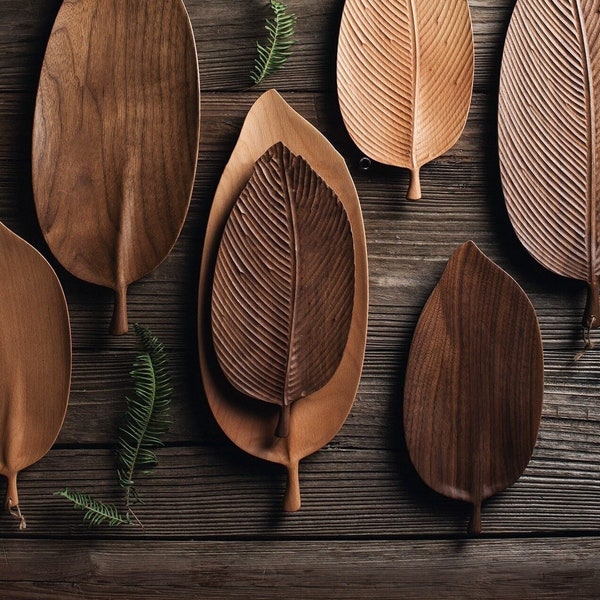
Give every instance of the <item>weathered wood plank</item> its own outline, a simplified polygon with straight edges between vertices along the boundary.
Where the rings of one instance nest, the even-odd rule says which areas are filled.
[[[139,477],[139,490],[145,503],[135,510],[144,525],[144,535],[162,537],[191,537],[202,539],[299,537],[305,539],[320,537],[332,539],[360,537],[369,538],[464,535],[471,507],[435,494],[424,485],[414,471],[404,450],[392,449],[402,439],[399,425],[386,449],[361,448],[361,439],[337,441],[302,462],[300,470],[303,507],[298,513],[282,514],[285,477],[284,468],[254,459],[224,441],[213,446],[167,447],[159,452],[160,465],[151,477]],[[534,456],[523,477],[515,485],[484,504],[483,527],[485,534],[522,535],[533,532],[556,533],[563,531],[593,532],[600,529],[600,437],[597,426],[582,427],[576,434],[565,427],[551,427],[552,421],[544,423]],[[66,486],[92,494],[103,500],[118,502],[121,496],[116,486],[114,454],[106,449],[53,449],[43,460],[21,474],[19,483],[21,507],[29,525],[26,531],[19,534],[16,523],[5,514],[0,520],[1,537],[26,536],[104,536],[109,530],[91,531],[66,501],[51,494]],[[136,526],[110,530],[111,534],[128,537],[142,533]]]
[[[253,65],[256,41],[265,39],[264,19],[268,14],[266,1],[256,0],[245,2],[209,2],[205,0],[185,0],[197,42],[203,91],[228,90],[244,90],[251,85],[249,74]],[[332,90],[335,86],[335,58],[338,32],[344,0],[288,0],[289,10],[297,15],[297,42],[292,56],[283,72],[273,75],[262,87],[273,86],[286,90]],[[35,90],[46,43],[55,17],[61,4],[60,0],[23,0],[18,3],[4,1],[0,6],[0,55],[3,67],[0,78],[0,91]],[[476,47],[476,73],[475,86],[478,91],[497,88],[499,61],[497,49],[507,25],[514,0],[496,0],[493,5],[487,0],[470,0]]]
[[[265,600],[316,598],[348,599],[371,598],[386,599],[460,598],[464,600],[496,599],[501,600],[542,600],[574,598],[581,600],[597,598],[600,581],[597,559],[600,548],[600,538],[570,538],[558,539],[551,548],[546,539],[521,540],[513,545],[501,540],[386,542],[382,544],[361,541],[347,542],[170,542],[140,542],[35,541],[35,553],[31,545],[20,541],[3,541],[5,559],[0,566],[3,593],[12,599],[98,599],[177,598],[246,599],[258,598]]]

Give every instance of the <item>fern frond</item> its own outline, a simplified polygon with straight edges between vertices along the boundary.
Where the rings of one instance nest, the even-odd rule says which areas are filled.
[[[257,42],[257,55],[253,71],[250,76],[255,86],[259,84],[262,80],[283,66],[291,54],[291,48],[294,42],[293,38],[295,31],[296,15],[287,13],[287,8],[284,3],[277,0],[270,0],[270,7],[274,17],[266,19],[265,26],[268,33],[267,42],[265,46]]]
[[[127,397],[127,410],[119,441],[117,470],[120,485],[125,491],[127,508],[130,507],[131,496],[137,498],[134,486],[134,479],[137,473],[150,473],[157,463],[157,458],[154,450],[163,445],[162,438],[171,425],[170,406],[172,390],[164,345],[147,329],[135,324],[135,331],[143,350],[136,358],[131,375],[134,382],[134,392],[132,396]]]
[[[70,501],[74,506],[74,508],[85,511],[83,520],[91,526],[98,526],[104,524],[111,526],[115,526],[132,523],[128,514],[121,515],[115,505],[101,502],[86,494],[78,492],[66,488],[63,490],[59,491],[54,494]]]

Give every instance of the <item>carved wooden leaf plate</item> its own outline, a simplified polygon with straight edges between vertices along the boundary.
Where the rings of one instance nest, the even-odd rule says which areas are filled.
[[[362,152],[382,163],[410,169],[412,176],[407,198],[418,200],[421,196],[419,172],[421,167],[447,151],[457,142],[465,126],[471,102],[474,73],[474,51],[471,19],[467,0],[399,0],[392,2],[381,0],[346,0],[340,29],[337,62],[337,81],[340,109],[349,134]]]
[[[499,104],[499,149],[502,183],[509,215],[517,235],[530,254],[544,266],[557,274],[587,282],[589,289],[588,302],[583,321],[586,327],[600,327],[598,280],[600,273],[600,151],[600,16],[597,3],[591,0],[518,0],[507,33],[502,63]]]
[[[217,358],[227,378],[238,390],[251,397],[279,405],[281,413],[276,435],[287,438],[292,403],[317,391],[330,380],[340,363],[347,341],[352,313],[354,285],[354,255],[351,230],[344,208],[334,193],[302,157],[293,155],[281,142],[268,150],[257,162],[251,178],[233,208],[224,231],[217,258],[212,295],[212,331]]]
[[[543,393],[543,352],[539,326],[533,307],[525,294],[512,278],[483,255],[472,242],[467,242],[454,253],[421,314],[410,350],[404,395],[404,424],[410,457],[421,478],[438,493],[473,504],[474,509],[469,531],[478,533],[481,529],[481,501],[514,484],[526,467],[534,449],[541,416]]]
[[[182,0],[66,0],[58,13],[47,47],[41,73],[34,120],[32,158],[33,184],[38,218],[47,243],[61,264],[78,278],[116,290],[116,300],[112,331],[119,334],[127,332],[126,293],[129,284],[157,268],[175,244],[187,213],[196,170],[199,135],[199,87],[196,49],[192,29]]]
[[[248,113],[237,144],[221,178],[213,203],[207,228],[200,275],[198,328],[200,363],[204,387],[212,411],[221,428],[234,443],[250,454],[286,466],[289,475],[284,506],[285,510],[297,510],[300,506],[298,464],[301,459],[321,448],[334,437],[344,422],[353,404],[361,375],[366,339],[368,303],[368,280],[366,243],[360,206],[354,185],[343,159],[320,133],[289,106],[273,89],[259,98]],[[236,203],[254,176],[254,183],[261,182],[254,170],[267,168],[264,156],[269,149],[279,155],[282,162],[296,161],[297,165],[291,172],[308,174],[307,164],[319,179],[309,177],[312,186],[322,179],[342,207],[351,232],[352,246],[353,284],[350,288],[351,316],[347,333],[335,333],[336,340],[344,339],[343,350],[332,350],[333,356],[341,355],[337,368],[329,366],[324,375],[317,377],[298,372],[301,380],[312,380],[313,385],[306,389],[307,394],[294,401],[289,414],[289,436],[283,437],[274,436],[281,412],[280,403],[251,401],[234,388],[235,382],[228,381],[218,363],[211,332],[210,305],[213,277],[220,245],[230,214],[235,220]],[[236,359],[243,365],[245,358],[235,349],[229,358],[233,368]],[[310,336],[314,335],[312,317],[302,318]],[[274,222],[263,223],[267,231],[274,226]],[[299,365],[313,366],[311,362],[304,363],[299,354]],[[328,339],[327,331],[321,331],[323,343]],[[222,338],[216,326],[215,338]],[[336,246],[340,241],[323,242]],[[345,300],[339,298],[341,306],[346,306]],[[348,309],[342,308],[340,316]],[[300,269],[311,269],[305,265]]]
[[[19,517],[24,527],[24,520],[21,515],[17,490],[17,476],[19,472],[37,461],[46,454],[59,434],[67,409],[71,372],[71,338],[67,306],[61,286],[52,268],[34,248],[0,224],[0,354],[0,473],[8,479],[6,506],[12,514]]]

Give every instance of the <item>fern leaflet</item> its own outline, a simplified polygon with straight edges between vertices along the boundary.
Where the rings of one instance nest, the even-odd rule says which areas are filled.
[[[115,505],[101,502],[88,495],[70,490],[66,488],[53,494],[68,499],[74,506],[74,508],[85,511],[83,520],[91,526],[98,526],[104,524],[114,526],[131,523],[129,514],[121,515]]]
[[[106,524],[113,526],[132,523],[132,518],[141,525],[139,520],[131,508],[131,497],[138,500],[134,485],[134,476],[138,473],[149,473],[157,463],[157,457],[154,450],[162,445],[162,437],[167,431],[171,423],[170,412],[170,405],[172,390],[165,349],[162,343],[148,329],[135,324],[135,331],[143,351],[136,357],[131,375],[134,383],[134,394],[127,398],[127,410],[119,441],[117,464],[118,481],[125,493],[125,514],[121,515],[115,505],[101,502],[90,496],[67,488],[54,494],[72,502],[75,508],[85,511],[83,519],[91,526]]]
[[[294,42],[293,37],[295,32],[296,16],[288,13],[285,4],[277,0],[270,0],[270,7],[274,17],[266,19],[265,26],[268,33],[267,44],[263,45],[257,42],[257,55],[253,71],[250,76],[255,85],[277,70],[282,68],[291,54],[291,48]]]
[[[137,356],[131,375],[134,382],[134,394],[127,398],[127,411],[119,440],[118,459],[118,476],[120,485],[125,491],[126,506],[130,508],[131,496],[137,498],[134,483],[134,477],[137,471],[145,474],[151,472],[158,462],[154,450],[163,445],[162,437],[168,430],[171,424],[170,411],[170,403],[172,391],[165,350],[163,344],[145,328],[135,324],[135,330],[144,352]]]

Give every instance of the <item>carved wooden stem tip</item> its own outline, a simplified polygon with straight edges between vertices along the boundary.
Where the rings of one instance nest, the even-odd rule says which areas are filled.
[[[301,501],[299,479],[299,466],[297,462],[288,466],[288,478],[283,507],[285,512],[295,512],[299,510],[301,506]]]
[[[116,290],[115,291],[115,301],[113,314],[110,329],[110,333],[114,335],[122,335],[128,332],[127,300],[127,287],[125,286]]]
[[[480,534],[482,529],[481,516],[481,502],[477,502],[473,504],[473,509],[470,521],[468,527],[468,533],[471,535],[475,535]]]
[[[281,406],[281,410],[277,427],[275,433],[276,436],[280,438],[287,438],[289,435],[290,426],[290,422],[291,404]]]
[[[419,200],[422,196],[420,180],[420,171],[419,168],[411,170],[411,178],[409,187],[407,195],[407,199],[412,200]]]
[[[600,327],[600,295],[598,281],[596,280],[588,286],[588,292],[586,306],[583,321],[583,327],[590,329],[595,329]]]
[[[19,520],[19,529],[23,531],[26,527],[26,522],[19,507],[19,501],[17,487],[17,474],[11,474],[8,478],[8,482],[5,505],[10,515]]]

